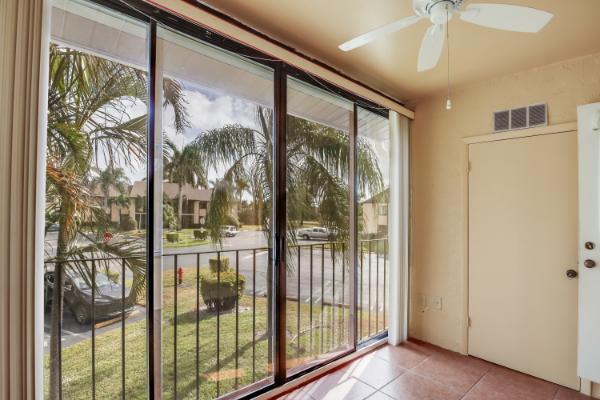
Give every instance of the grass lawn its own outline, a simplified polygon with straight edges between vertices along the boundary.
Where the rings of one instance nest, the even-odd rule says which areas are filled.
[[[196,338],[199,338],[199,386],[201,399],[211,399],[217,397],[217,385],[221,395],[236,389],[236,375],[238,388],[269,376],[267,328],[267,299],[263,297],[244,296],[239,300],[238,341],[239,356],[236,370],[236,315],[234,311],[225,312],[219,316],[206,310],[202,304],[199,316],[199,336],[196,330],[196,279],[195,268],[186,271],[183,285],[177,287],[177,397],[181,399],[196,398]],[[298,331],[297,319],[298,305],[297,301],[287,300],[288,341],[287,345],[288,361],[289,366],[301,364],[325,352],[333,351],[348,340],[347,332],[348,308],[327,306],[323,307],[323,329],[321,329],[321,304],[313,304],[313,327],[311,336],[309,304],[300,304],[300,336],[296,335]],[[121,392],[121,329],[115,329],[96,337],[96,399],[114,399],[119,397]],[[85,340],[63,349],[62,357],[63,369],[63,399],[92,399],[91,340]],[[146,321],[140,321],[126,325],[125,332],[125,375],[126,397],[131,400],[145,398],[146,390]],[[163,399],[174,399],[175,381],[175,347],[174,291],[172,271],[165,271],[163,279],[163,322],[162,326],[163,344]],[[220,334],[220,345],[217,349],[217,329]],[[220,369],[217,374],[217,350]],[[362,324],[366,327],[368,323],[363,317]],[[252,312],[254,299],[256,313]]]

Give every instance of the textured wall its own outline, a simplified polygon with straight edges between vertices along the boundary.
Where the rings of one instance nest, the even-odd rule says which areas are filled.
[[[453,90],[453,110],[445,111],[445,93],[416,101],[414,105],[416,116],[412,126],[411,141],[412,230],[410,283],[411,303],[409,331],[410,335],[455,351],[466,351],[463,329],[463,302],[467,292],[461,275],[466,257],[466,242],[463,223],[464,157],[462,138],[492,132],[492,111],[543,102],[548,103],[550,125],[576,121],[576,105],[600,101],[600,53],[502,77]],[[429,310],[421,312],[421,295],[442,297],[442,310]]]

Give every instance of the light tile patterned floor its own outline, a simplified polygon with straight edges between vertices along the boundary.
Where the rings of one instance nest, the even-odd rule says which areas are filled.
[[[418,341],[412,340],[398,347],[385,346],[292,392],[278,398],[282,400],[458,400],[583,400],[590,398],[569,389],[471,357],[464,356]]]

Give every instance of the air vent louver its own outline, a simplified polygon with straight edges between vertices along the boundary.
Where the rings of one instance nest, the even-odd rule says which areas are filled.
[[[509,110],[504,110],[506,111],[499,111],[494,113],[494,130],[495,132],[504,131],[509,129],[509,123],[510,117]]]
[[[529,107],[529,126],[533,127],[534,126],[542,126],[547,125],[547,108],[545,104],[538,105],[533,105]]]
[[[546,104],[538,104],[530,106],[514,108],[514,109],[498,111],[494,113],[494,132],[499,132],[522,129],[547,125],[547,108]]]
[[[527,127],[527,108],[525,107],[510,110],[510,129],[523,129]]]

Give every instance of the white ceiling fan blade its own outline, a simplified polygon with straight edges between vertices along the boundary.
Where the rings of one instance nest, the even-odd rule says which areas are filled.
[[[437,25],[433,25],[428,28],[422,41],[418,59],[418,72],[425,71],[434,68],[437,64],[441,55],[445,39],[444,29],[446,25],[438,24]]]
[[[340,45],[339,48],[344,51],[349,51],[365,45],[381,37],[405,28],[412,25],[422,19],[422,17],[413,15],[375,29],[348,41]]]
[[[461,20],[486,27],[517,32],[535,33],[541,30],[550,20],[554,16],[551,13],[544,11],[527,7],[502,4],[485,3],[485,4],[478,3],[476,4],[471,4],[460,14]]]

